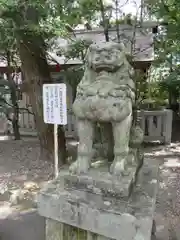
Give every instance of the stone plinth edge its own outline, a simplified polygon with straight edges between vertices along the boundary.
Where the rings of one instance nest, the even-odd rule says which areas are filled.
[[[123,201],[120,196],[111,196],[81,189],[80,190],[72,188],[65,188],[62,176],[58,179],[51,182],[40,193],[38,199],[38,210],[40,215],[48,219],[52,219],[57,221],[63,223],[104,236],[108,238],[119,240],[140,240],[138,239],[146,240],[150,240],[153,221],[158,183],[158,166],[153,164],[152,160],[145,159],[145,164],[141,169],[139,175],[137,185],[128,201]]]

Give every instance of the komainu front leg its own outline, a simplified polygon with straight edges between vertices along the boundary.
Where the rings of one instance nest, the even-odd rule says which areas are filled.
[[[73,163],[71,165],[69,169],[71,173],[76,174],[87,173],[89,169],[91,164],[92,154],[93,133],[94,128],[94,124],[91,122],[87,120],[78,120],[77,126],[78,130],[79,142],[78,149],[77,160]]]
[[[112,164],[111,163],[110,172],[113,174],[118,176],[127,174],[127,159],[129,151],[129,141],[130,131],[132,120],[132,118],[130,114],[128,117],[121,122],[120,123],[118,122],[113,123],[113,127],[114,143],[114,160]]]

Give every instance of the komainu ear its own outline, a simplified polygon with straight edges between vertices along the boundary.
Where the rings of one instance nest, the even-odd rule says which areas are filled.
[[[127,48],[123,42],[122,42],[120,43],[119,44],[119,48],[123,53],[124,51],[125,57],[126,55],[127,60],[131,62],[131,58],[132,58],[130,53],[129,52]]]
[[[117,45],[119,45],[119,49],[122,51],[126,53],[127,51],[127,50],[123,42],[121,42]]]
[[[84,59],[85,63],[87,63],[88,56],[90,53],[89,47],[87,51]]]

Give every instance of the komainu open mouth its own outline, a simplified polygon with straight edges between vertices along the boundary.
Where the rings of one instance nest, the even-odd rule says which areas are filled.
[[[114,66],[100,65],[96,65],[91,67],[97,72],[105,71],[109,72],[112,71],[113,67]]]
[[[116,66],[112,65],[108,64],[110,65],[93,65],[92,68],[93,69],[98,73],[103,71],[104,72],[112,72],[110,73],[115,72],[120,68],[120,66]]]

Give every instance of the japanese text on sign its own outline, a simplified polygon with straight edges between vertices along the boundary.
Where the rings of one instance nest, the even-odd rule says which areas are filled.
[[[67,123],[67,113],[66,94],[66,85],[64,84],[44,84],[43,87],[43,108],[44,122],[46,123],[53,124],[66,125]]]

